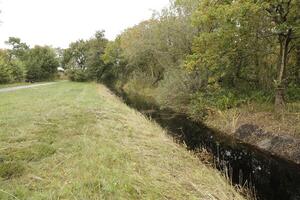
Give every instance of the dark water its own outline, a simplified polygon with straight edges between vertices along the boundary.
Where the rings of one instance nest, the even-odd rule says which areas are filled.
[[[227,169],[229,175],[233,183],[243,185],[247,184],[255,188],[257,198],[261,200],[300,200],[300,165],[282,158],[273,155],[268,152],[259,149],[251,145],[244,143],[217,131],[209,128],[203,124],[190,120],[186,115],[177,113],[171,110],[161,109],[153,103],[149,103],[139,96],[128,97],[125,93],[118,93],[128,105],[140,111],[153,119],[163,127],[167,129],[174,137],[185,143],[190,150],[196,150],[200,148],[204,148],[214,155],[214,158],[217,168],[221,170]]]

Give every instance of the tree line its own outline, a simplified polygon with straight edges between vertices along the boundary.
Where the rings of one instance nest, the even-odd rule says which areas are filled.
[[[103,59],[105,63],[111,65],[111,70],[118,82],[126,88],[132,88],[136,91],[142,88],[154,88],[155,90],[152,95],[162,105],[193,114],[205,113],[210,109],[227,109],[251,101],[265,101],[274,102],[276,110],[282,110],[286,102],[300,100],[300,1],[295,0],[173,0],[168,8],[154,14],[152,18],[124,31],[115,41],[108,43]]]
[[[20,38],[10,37],[6,43],[9,47],[8,49],[4,49],[0,50],[0,83],[2,84],[9,83],[26,81],[31,82],[51,80],[55,79],[56,73],[59,66],[59,59],[56,52],[53,48],[46,46],[36,46],[30,49],[27,44],[22,42]]]
[[[104,36],[104,31],[98,31],[90,40],[79,40],[70,44],[69,48],[61,50],[55,50],[48,47],[35,47],[31,49],[25,44],[16,38],[10,38],[8,44],[13,48],[0,52],[1,81],[28,79],[39,80],[51,78],[59,65],[66,69],[69,78],[74,81],[88,81],[93,80],[107,83],[126,90],[132,93],[139,93],[155,99],[161,106],[170,107],[178,111],[188,113],[192,116],[203,118],[210,109],[226,109],[238,106],[250,101],[263,102],[273,102],[277,110],[283,109],[286,103],[300,100],[300,2],[296,0],[172,0],[169,6],[161,11],[153,13],[153,17],[125,30],[113,41],[107,40]]]

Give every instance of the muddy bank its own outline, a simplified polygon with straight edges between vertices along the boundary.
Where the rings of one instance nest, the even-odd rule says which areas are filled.
[[[197,149],[205,148],[206,150],[214,155],[214,161],[218,169],[228,174],[233,183],[248,187],[252,189],[253,188],[258,198],[262,200],[300,200],[300,165],[280,157],[271,154],[267,151],[260,150],[254,146],[242,142],[231,137],[224,136],[225,134],[209,128],[200,123],[194,122],[184,115],[175,115],[172,111],[164,110],[153,110],[150,112],[146,112],[148,116],[155,120],[157,122],[163,127],[170,131],[169,133],[180,140],[187,145],[188,149],[197,151]]]
[[[285,158],[300,164],[300,138],[296,138],[287,134],[277,134],[263,130],[263,129],[256,125],[250,124],[244,124],[238,128],[235,132],[234,136],[242,141],[256,146],[260,148],[268,151],[273,154],[278,155]]]

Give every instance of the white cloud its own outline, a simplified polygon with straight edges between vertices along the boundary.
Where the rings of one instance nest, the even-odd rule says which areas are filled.
[[[152,10],[159,10],[168,5],[169,0],[0,0],[0,10],[2,10],[0,17],[2,23],[0,26],[0,47],[5,47],[4,42],[11,36],[19,37],[25,42],[32,46],[36,44],[43,45],[51,45],[55,47],[67,47],[69,43],[78,39],[82,38],[86,39],[92,36],[98,30],[105,29],[107,38],[112,39],[123,30],[138,23],[143,20],[150,18],[152,14]]]

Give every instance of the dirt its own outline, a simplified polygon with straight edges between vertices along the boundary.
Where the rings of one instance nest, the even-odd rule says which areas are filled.
[[[239,127],[235,132],[234,136],[243,141],[257,146],[262,149],[266,150],[272,153],[288,159],[300,164],[300,138],[295,137],[288,134],[280,133],[275,133],[269,132],[264,130],[258,126],[253,124],[244,124]]]
[[[4,88],[0,89],[0,93],[8,92],[12,92],[18,90],[31,88],[43,86],[55,84],[56,83],[52,82],[50,83],[45,83],[39,84],[27,85],[14,87]]]

